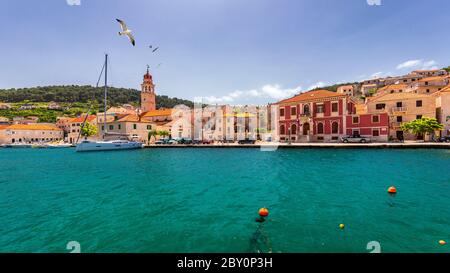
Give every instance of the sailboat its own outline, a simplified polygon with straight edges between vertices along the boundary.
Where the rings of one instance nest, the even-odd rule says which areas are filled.
[[[94,151],[122,150],[134,149],[138,149],[143,148],[143,143],[136,141],[123,140],[119,139],[118,140],[100,141],[92,141],[85,139],[75,147],[77,152]],[[108,56],[109,55],[105,54],[105,58],[104,69],[105,74],[104,99],[104,128],[103,139],[105,139],[107,135],[113,135],[115,134],[108,133],[106,124],[107,122],[107,118],[106,114],[107,108],[107,72]],[[85,119],[82,126],[86,123],[86,117]]]

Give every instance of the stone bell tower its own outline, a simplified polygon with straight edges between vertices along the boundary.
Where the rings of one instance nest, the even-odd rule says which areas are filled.
[[[144,74],[143,82],[141,85],[141,112],[146,112],[154,110],[156,110],[156,103],[155,86],[153,83],[152,76],[149,72],[149,68],[147,65],[147,71],[145,75]]]

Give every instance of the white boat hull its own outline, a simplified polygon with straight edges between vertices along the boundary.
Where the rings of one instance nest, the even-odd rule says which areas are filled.
[[[88,141],[84,141],[82,142],[76,146],[76,151],[78,152],[91,151],[101,151],[120,150],[139,149],[143,147],[143,143],[139,142],[127,141],[104,141],[94,142]]]

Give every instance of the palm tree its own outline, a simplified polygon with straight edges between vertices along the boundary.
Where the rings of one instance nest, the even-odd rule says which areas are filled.
[[[154,137],[156,141],[156,137],[160,134],[159,133],[157,130],[150,130],[148,133],[148,142],[150,143],[152,137]]]

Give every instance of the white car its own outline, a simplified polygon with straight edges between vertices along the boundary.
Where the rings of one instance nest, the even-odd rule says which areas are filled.
[[[364,137],[357,135],[352,135],[354,136],[350,136],[342,137],[341,140],[344,143],[364,143],[371,142],[371,139],[369,138]]]

